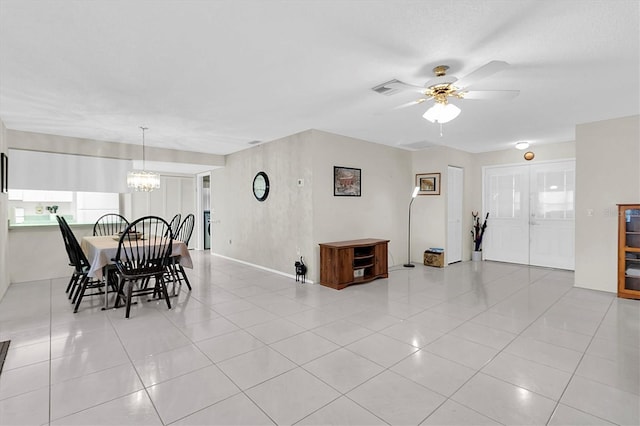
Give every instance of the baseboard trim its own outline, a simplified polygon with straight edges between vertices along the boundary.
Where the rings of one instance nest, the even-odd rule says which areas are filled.
[[[239,263],[269,272],[293,279],[295,280],[296,276],[293,274],[288,274],[281,271],[276,270],[259,265],[248,262],[234,258],[215,253],[212,252],[212,255],[218,257]],[[304,284],[314,284],[313,280],[306,279]]]

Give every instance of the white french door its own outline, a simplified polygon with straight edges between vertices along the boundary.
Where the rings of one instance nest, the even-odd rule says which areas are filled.
[[[484,175],[484,209],[489,212],[489,220],[483,244],[484,259],[574,270],[575,260],[574,244],[575,237],[575,160],[564,161],[514,166],[486,167]]]
[[[462,243],[463,239],[462,234],[463,195],[463,168],[449,166],[447,177],[447,196],[448,210],[447,241],[446,258],[448,264],[461,261],[462,259]]]

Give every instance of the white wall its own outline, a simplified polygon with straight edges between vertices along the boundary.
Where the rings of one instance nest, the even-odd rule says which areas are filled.
[[[413,188],[413,182],[411,176],[411,153],[405,150],[320,131],[312,130],[313,183],[312,187],[313,241],[313,281],[319,281],[319,243],[366,238],[388,239],[389,266],[400,265],[406,262],[408,206]],[[353,167],[361,169],[361,197],[333,196],[333,166]]]
[[[480,210],[474,196],[481,188],[474,180],[474,155],[469,153],[442,146],[438,146],[415,152],[412,156],[412,185],[415,185],[415,175],[426,173],[441,173],[440,195],[430,195],[418,196],[412,207],[412,242],[411,253],[413,262],[423,263],[423,251],[431,247],[445,248],[445,265],[446,263],[447,225],[448,219],[447,166],[453,166],[463,168],[463,220],[462,225],[463,245],[462,260],[470,259],[471,244],[466,244],[466,236],[471,228],[471,210]]]
[[[611,292],[617,292],[617,203],[640,203],[640,116],[630,117],[578,125],[576,131],[576,253],[575,286]]]
[[[1,300],[8,287],[10,282],[9,276],[7,256],[8,248],[8,194],[0,191],[0,298]],[[6,138],[6,129],[1,119],[0,120],[0,152],[7,154],[8,150]]]
[[[310,130],[233,154],[227,157],[226,168],[212,171],[211,195],[212,201],[212,252],[289,274],[294,274],[293,264],[300,253],[308,267],[308,278],[316,283],[319,279],[319,243],[362,238],[374,238],[389,239],[390,264],[403,262],[402,254],[406,243],[406,213],[412,187],[410,172],[410,153],[399,149],[315,130]],[[333,197],[333,169],[335,165],[362,169],[362,195],[358,197]],[[251,186],[254,175],[260,171],[265,171],[269,177],[271,187],[268,199],[259,203],[252,194]],[[297,179],[304,179],[304,186],[297,186]]]
[[[289,274],[294,274],[293,265],[298,256],[298,249],[312,270],[312,201],[313,177],[311,167],[311,131],[306,131],[226,156],[226,168],[211,171],[211,252]],[[252,184],[255,174],[263,170],[268,176],[270,183],[270,191],[267,199],[263,202],[256,201],[252,191]],[[297,179],[304,179],[304,186],[297,187]]]
[[[10,283],[17,283],[61,277],[70,277],[74,269],[69,266],[69,261],[59,227],[56,225],[34,227],[12,228],[8,234],[8,245],[10,249],[7,254],[7,266]],[[71,225],[72,230],[79,243],[84,236],[92,235],[93,225]]]

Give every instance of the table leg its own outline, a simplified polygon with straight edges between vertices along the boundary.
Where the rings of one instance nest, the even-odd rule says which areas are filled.
[[[105,280],[104,301],[104,305],[102,309],[100,310],[107,310],[108,308],[108,302],[109,282],[109,267],[104,267],[103,270],[103,279]]]

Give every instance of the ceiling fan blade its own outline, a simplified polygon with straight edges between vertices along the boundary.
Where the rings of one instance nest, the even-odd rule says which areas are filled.
[[[384,85],[387,87],[398,90],[411,91],[420,93],[424,95],[427,89],[424,87],[419,86],[402,82],[403,81],[395,80]]]
[[[402,104],[393,108],[394,110],[401,109],[412,106],[421,104],[422,103],[432,98],[430,97],[428,98],[422,98],[415,101],[407,102],[409,103]]]
[[[517,97],[520,92],[519,90],[472,90],[474,91],[462,92],[462,98],[466,100],[509,100]]]
[[[467,75],[459,79],[455,84],[456,87],[461,88],[465,88],[472,85],[477,82],[491,75],[503,70],[509,66],[508,62],[502,61],[492,61],[484,65]]]

